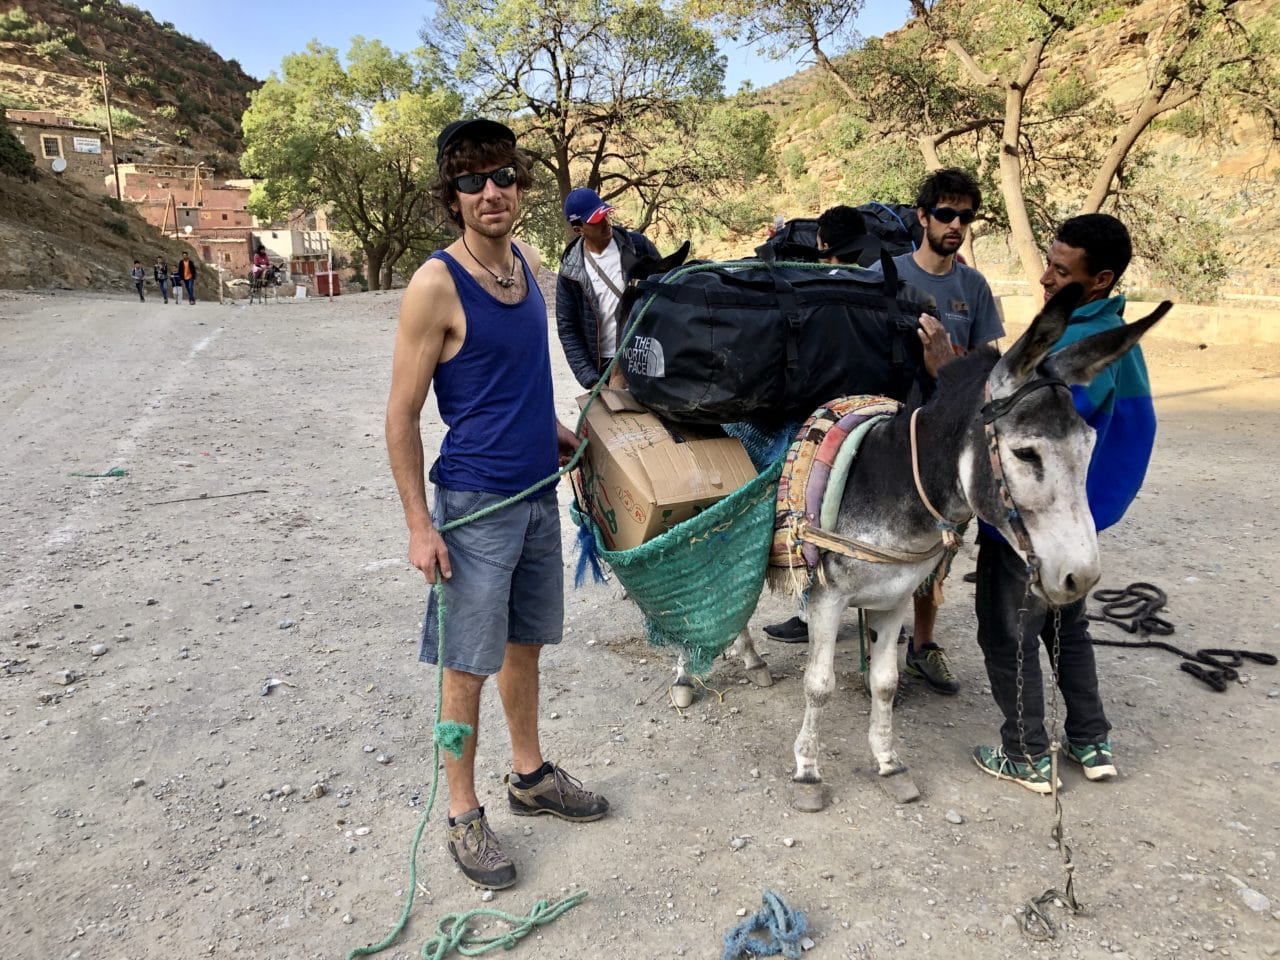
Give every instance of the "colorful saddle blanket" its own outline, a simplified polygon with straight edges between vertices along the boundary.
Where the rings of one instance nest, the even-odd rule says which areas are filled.
[[[873,426],[898,412],[902,404],[884,397],[860,395],[837,399],[820,408],[803,423],[788,449],[779,483],[773,540],[769,560],[771,582],[797,593],[807,588],[819,558],[819,548],[796,538],[796,532],[801,522],[825,531],[833,529],[849,471],[861,441]]]

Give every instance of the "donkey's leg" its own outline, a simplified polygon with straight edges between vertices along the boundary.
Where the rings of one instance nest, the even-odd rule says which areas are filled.
[[[735,639],[733,644],[729,651],[730,656],[741,656],[749,680],[755,685],[761,687],[770,687],[773,683],[773,679],[767,665],[760,655],[748,628],[744,628]]]
[[[919,799],[919,793],[894,749],[893,726],[893,701],[898,685],[897,636],[910,604],[910,596],[897,609],[886,611],[866,611],[868,628],[871,632],[871,647],[868,680],[872,701],[868,740],[877,765],[882,784],[898,803],[905,803]]]
[[[794,747],[796,770],[793,779],[793,804],[798,810],[815,813],[826,807],[827,797],[818,768],[819,739],[818,722],[822,710],[835,688],[834,661],[836,638],[841,614],[847,603],[847,597],[818,585],[810,596],[808,615],[810,642],[804,680],[806,705],[802,726]]]
[[[671,702],[678,709],[684,709],[691,705],[695,697],[695,692],[693,683],[686,670],[686,659],[684,653],[680,652],[677,657],[674,680],[669,691]]]

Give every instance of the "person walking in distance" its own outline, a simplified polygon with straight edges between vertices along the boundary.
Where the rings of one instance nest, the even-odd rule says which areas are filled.
[[[525,192],[532,184],[529,161],[507,126],[484,118],[450,123],[438,136],[435,197],[461,235],[448,248],[432,255],[413,276],[402,298],[386,415],[387,447],[409,534],[409,560],[433,586],[440,579],[445,602],[441,718],[470,726],[476,734],[465,738],[461,755],[443,754],[448,791],[447,848],[469,883],[496,890],[516,883],[516,867],[494,834],[476,790],[474,770],[481,694],[488,678],[495,675],[511,742],[512,772],[505,778],[508,807],[514,816],[548,814],[572,821],[598,820],[610,805],[557,765],[545,760],[538,731],[539,663],[544,648],[559,642],[563,632],[563,570],[558,506],[553,483],[503,507],[503,502],[553,474],[576,446],[575,436],[555,417],[545,304],[535,280],[538,253],[511,235]],[[430,388],[447,432],[429,475],[434,488],[434,507],[427,506],[420,418]],[[430,587],[419,652],[422,661],[437,662],[437,591]],[[446,533],[439,529],[451,521],[488,510],[492,512]]]
[[[134,282],[135,288],[141,302],[145,302],[144,288],[145,278],[145,274],[140,261],[135,259],[130,275]]]
[[[194,305],[195,301],[194,287],[197,275],[197,269],[195,264],[188,253],[184,253],[178,265],[179,275],[189,304]]]
[[[165,304],[169,303],[169,285],[170,277],[169,268],[165,260],[162,256],[157,256],[153,268],[153,277],[159,288]]]

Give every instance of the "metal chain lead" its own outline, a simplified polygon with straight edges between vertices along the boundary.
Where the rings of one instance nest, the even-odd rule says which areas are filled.
[[[1066,840],[1063,809],[1059,790],[1058,775],[1062,742],[1059,735],[1058,686],[1061,645],[1061,608],[1053,608],[1053,636],[1051,650],[1051,666],[1053,673],[1049,720],[1050,746],[1050,781],[1055,820],[1051,832],[1051,838],[1061,854],[1064,873],[1063,889],[1050,888],[1028,902],[1023,908],[1020,927],[1025,937],[1038,941],[1046,941],[1056,937],[1057,927],[1046,911],[1049,906],[1056,903],[1070,911],[1073,916],[1083,911],[1074,894],[1074,866],[1071,849]],[[1021,645],[1019,651],[1019,696],[1021,692]],[[1019,699],[1019,725],[1021,730],[1021,699]]]

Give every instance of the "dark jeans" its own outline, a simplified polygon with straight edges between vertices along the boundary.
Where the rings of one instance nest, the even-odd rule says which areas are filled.
[[[1017,636],[1018,613],[1026,592],[1027,577],[1025,563],[1009,545],[980,532],[975,601],[979,644],[983,652],[993,697],[1005,718],[1000,732],[1006,754],[1015,759],[1025,758],[1018,731],[1017,680],[1017,649],[1020,641],[1023,649],[1023,700],[1022,711],[1026,753],[1038,758],[1048,751],[1049,742],[1044,723],[1044,692],[1037,637],[1052,657],[1054,620],[1043,601],[1034,596],[1028,597],[1022,637]],[[1058,685],[1065,703],[1065,730],[1068,741],[1080,745],[1105,741],[1110,728],[1100,699],[1093,646],[1089,636],[1084,599],[1060,609]]]
[[[144,289],[144,281],[140,280],[135,280],[135,287],[140,299],[140,301],[145,302]]]
[[[169,282],[167,278],[162,280],[157,280],[157,285],[159,288],[165,303],[167,303],[169,298],[168,295],[168,286]]]
[[[183,279],[182,283],[185,289],[187,300],[189,303],[194,304],[195,300],[194,291],[194,279]]]

